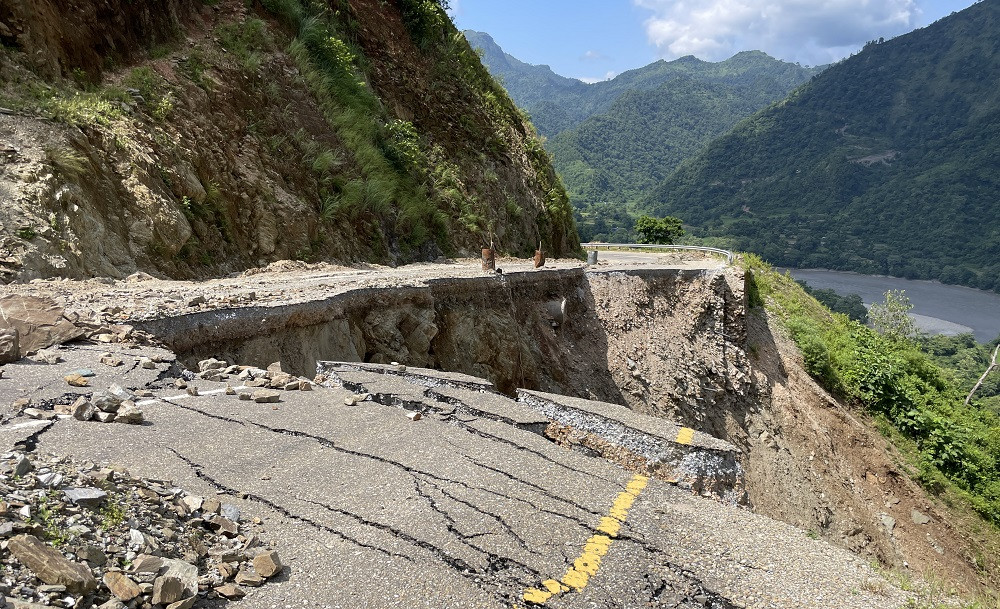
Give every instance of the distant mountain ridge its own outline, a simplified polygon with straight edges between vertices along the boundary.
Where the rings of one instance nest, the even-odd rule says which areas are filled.
[[[725,239],[730,246],[755,251],[774,263],[788,266],[833,268],[914,278],[928,278],[1000,291],[1000,155],[1000,90],[996,86],[1000,73],[1000,0],[985,0],[922,29],[886,42],[870,43],[862,52],[832,67],[780,103],[749,118],[685,163],[642,204],[655,213],[680,215],[700,235]]]
[[[529,113],[536,128],[549,139],[546,146],[576,208],[578,225],[583,239],[630,240],[631,219],[626,210],[634,208],[682,162],[744,118],[778,100],[822,70],[779,61],[760,51],[745,51],[716,64],[688,56],[672,61],[659,61],[623,73],[610,80],[589,84],[555,74],[548,66],[529,65],[504,52],[487,33],[468,31],[464,33],[472,46],[481,50],[483,63],[504,85],[517,105]]]
[[[714,63],[687,56],[671,61],[659,60],[643,67],[624,72],[611,79],[591,84],[556,74],[549,66],[528,64],[506,53],[488,33],[467,30],[463,32],[473,48],[482,50],[482,61],[494,76],[499,78],[517,105],[529,113],[540,134],[550,137],[578,125],[591,116],[605,112],[626,92],[637,90],[654,90],[674,78],[688,76],[707,82],[759,86],[779,99],[811,76],[822,71],[823,67],[808,68],[777,60],[760,51],[743,51],[722,62]]]

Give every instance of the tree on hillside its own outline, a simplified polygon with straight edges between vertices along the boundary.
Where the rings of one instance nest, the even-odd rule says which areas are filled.
[[[636,221],[635,228],[639,243],[648,244],[660,244],[667,245],[671,244],[678,238],[684,235],[681,220],[675,217],[669,216],[659,218],[643,215]]]
[[[905,290],[890,290],[885,293],[885,302],[873,304],[869,309],[868,316],[873,328],[881,334],[885,336],[903,340],[912,339],[916,334],[916,329],[913,319],[909,316],[909,312],[913,307],[909,299],[905,294]]]

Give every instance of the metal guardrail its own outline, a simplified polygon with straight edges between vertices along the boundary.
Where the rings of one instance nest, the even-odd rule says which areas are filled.
[[[732,264],[735,255],[730,251],[718,248],[699,246],[671,245],[645,244],[596,243],[584,243],[580,245],[584,250],[613,249],[637,249],[666,250],[685,250],[705,252],[717,254],[724,256],[728,264]]]

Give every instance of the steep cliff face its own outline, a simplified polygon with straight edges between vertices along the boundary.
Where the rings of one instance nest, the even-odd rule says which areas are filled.
[[[279,259],[400,262],[474,252],[493,241],[501,251],[527,255],[540,242],[553,255],[575,254],[579,246],[565,194],[530,126],[488,74],[436,2],[266,0],[262,3],[131,0],[0,2],[0,195],[0,273],[6,282],[44,276],[124,276],[137,270],[180,278],[216,276]]]

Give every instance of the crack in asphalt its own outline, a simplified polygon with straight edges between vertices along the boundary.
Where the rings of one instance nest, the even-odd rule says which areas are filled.
[[[736,605],[726,597],[706,586],[702,579],[697,576],[694,572],[681,565],[674,562],[667,557],[667,552],[658,547],[650,545],[644,541],[640,541],[633,537],[627,536],[619,536],[617,540],[637,546],[640,550],[658,558],[660,563],[669,569],[678,576],[684,579],[697,589],[695,596],[702,595],[708,599],[710,604],[704,605],[713,609],[744,609],[743,605]]]
[[[461,456],[468,461],[484,469],[498,474],[511,480],[532,488],[545,497],[564,503],[592,516],[599,518],[604,515],[600,512],[594,511],[574,501],[558,496],[541,486],[523,479],[510,473],[482,462],[468,455]]]
[[[504,529],[517,544],[525,550],[536,555],[541,556],[541,554],[531,548],[514,530],[503,517],[483,509],[476,505],[449,492],[442,486],[428,480],[423,482],[425,482],[433,487],[446,497],[459,504],[467,507],[480,514],[496,521],[499,526]],[[439,513],[448,518],[448,516],[442,509]],[[418,484],[418,492],[423,496]],[[437,512],[436,505],[432,504],[432,506]],[[428,496],[428,501],[432,501]]]
[[[14,447],[24,447],[21,449],[27,452],[33,452],[37,446],[38,441],[42,434],[52,428],[55,424],[56,420],[50,420],[45,425],[19,441],[15,442]]]
[[[302,502],[310,503],[394,536],[434,554],[446,565],[481,588],[486,589],[475,577],[490,576],[500,577],[502,572],[519,569],[527,576],[522,579],[514,576],[501,577],[516,588],[541,577],[538,571],[514,559],[490,552],[467,542],[474,536],[467,536],[457,530],[457,523],[419,484],[428,484],[449,498],[497,520],[511,535],[517,544],[531,551],[526,544],[500,517],[459,499],[444,489],[442,484],[452,484],[470,491],[479,491],[501,498],[527,504],[537,511],[568,520],[586,531],[596,531],[595,525],[562,513],[543,508],[523,497],[512,496],[487,488],[474,486],[459,480],[454,480],[387,458],[339,446],[330,439],[303,431],[273,427],[250,420],[241,420],[208,412],[192,406],[160,398],[163,402],[216,420],[288,436],[306,438],[344,454],[370,460],[403,470],[413,478],[418,494],[430,505],[431,509],[446,519],[445,527],[459,542],[487,556],[488,568],[481,570],[473,569],[466,561],[450,555],[431,543],[414,537],[389,525],[372,521],[342,509],[319,502],[299,498]],[[706,587],[692,572],[666,559],[664,551],[633,535],[619,534],[617,539],[661,558],[664,564],[689,581],[714,603],[711,607],[718,609],[741,609],[723,596]],[[412,556],[395,553],[354,539],[335,529],[294,513],[289,509],[259,495],[247,495],[248,498],[264,504],[284,515],[330,533],[344,540],[386,555],[416,562]],[[576,502],[556,495],[545,488],[464,454],[463,458],[477,466],[528,487],[547,498],[564,504],[592,517],[599,518],[603,515]],[[191,466],[199,478],[228,493],[239,494],[237,490],[225,486],[204,472],[201,466],[168,447],[180,459]],[[493,592],[513,601],[519,600],[516,593]],[[562,547],[562,552],[568,564],[573,560]]]
[[[255,501],[272,509],[286,517],[311,526],[319,530],[333,535],[342,540],[353,544],[359,547],[375,551],[390,557],[403,559],[415,563],[414,559],[408,555],[392,552],[383,548],[357,540],[342,532],[329,526],[293,512],[288,508],[262,496],[256,494],[243,492],[223,484],[206,472],[204,466],[187,457],[172,447],[164,446],[164,448],[172,453],[180,460],[190,467],[197,477],[203,480],[213,487],[233,496],[242,496],[249,500]]]
[[[504,444],[519,450],[533,454],[547,462],[577,474],[582,474],[614,484],[615,482],[593,473],[576,470],[543,453],[513,441],[476,428],[453,414],[442,415],[442,420],[452,421],[460,428],[479,437]],[[479,410],[457,398],[451,398],[436,392],[433,387],[424,388],[424,397],[456,408],[473,417],[470,421],[485,419],[507,424],[517,429],[534,433],[527,426],[521,425],[511,419]],[[403,399],[391,393],[376,392],[368,389],[363,381],[347,381],[337,377],[344,388],[357,393],[369,393],[374,402],[391,407],[401,407],[408,410],[415,410],[425,406],[432,410],[438,410],[435,405]],[[554,444],[554,442],[543,433],[537,433],[538,436]]]

